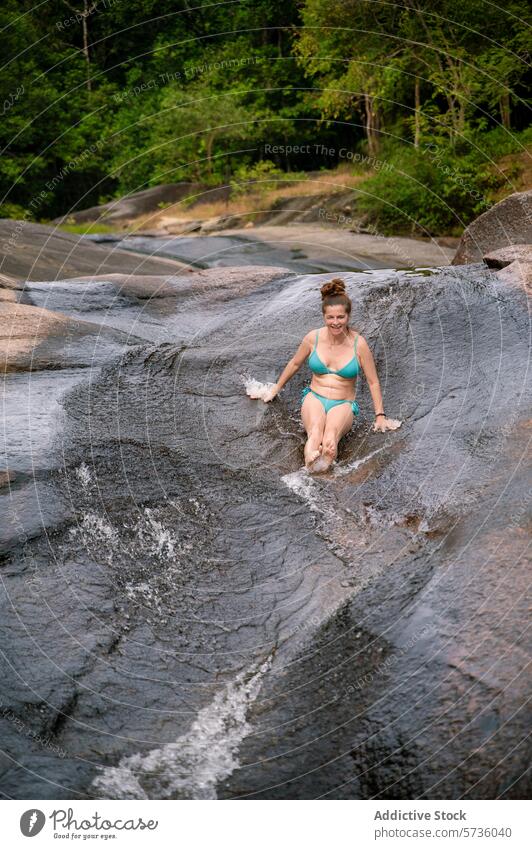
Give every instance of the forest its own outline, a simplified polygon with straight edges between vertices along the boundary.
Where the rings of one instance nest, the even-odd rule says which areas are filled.
[[[419,228],[429,233],[454,233],[501,197],[512,192],[532,142],[529,115],[530,14],[525,0],[511,0],[502,6],[483,0],[402,0],[396,3],[377,0],[182,0],[48,0],[40,3],[5,0],[0,11],[5,63],[1,74],[1,217],[43,221],[158,184],[191,181],[207,186],[230,185],[235,197],[257,186],[273,186],[337,169],[359,174],[359,206],[386,234]]]

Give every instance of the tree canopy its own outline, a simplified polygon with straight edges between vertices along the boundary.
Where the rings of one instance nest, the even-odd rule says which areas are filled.
[[[253,0],[181,0],[46,0],[37,5],[26,0],[4,0],[0,13],[5,61],[0,77],[2,107],[0,176],[3,216],[51,217],[159,183],[189,180],[227,184],[233,175],[268,159],[274,169],[306,171],[335,167],[339,149],[347,148],[393,163],[396,171],[377,176],[368,209],[378,200],[381,219],[388,201],[414,203],[421,189],[433,188],[442,203],[459,206],[465,219],[480,211],[473,187],[483,196],[496,181],[496,157],[527,148],[529,123],[528,70],[530,59],[529,6],[522,0],[497,5],[480,0]],[[265,155],[267,144],[299,151]],[[453,168],[463,176],[460,184],[448,174]]]

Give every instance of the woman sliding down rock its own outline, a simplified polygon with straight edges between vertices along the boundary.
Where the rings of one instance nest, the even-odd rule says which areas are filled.
[[[355,399],[357,377],[361,367],[368,382],[375,410],[374,432],[398,429],[400,421],[387,418],[383,410],[382,394],[373,356],[365,339],[349,325],[352,305],[345,289],[345,283],[339,279],[334,279],[321,287],[322,309],[325,326],[306,334],[293,358],[288,362],[279,379],[261,398],[266,402],[271,401],[300,368],[306,359],[313,374],[311,384],[302,391],[301,417],[308,437],[304,451],[306,467],[312,472],[326,471],[336,459],[339,440],[351,429],[355,415],[359,415],[359,407]]]

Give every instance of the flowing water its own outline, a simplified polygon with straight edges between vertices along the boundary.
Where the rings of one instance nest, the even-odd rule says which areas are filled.
[[[362,411],[329,473],[312,477],[303,468],[299,397],[309,374],[305,367],[269,405],[248,396],[275,379],[307,330],[320,325],[319,286],[329,275],[240,267],[165,279],[148,290],[146,281],[118,276],[27,284],[28,301],[95,324],[98,332],[75,341],[45,370],[5,376],[3,396],[3,455],[13,480],[0,490],[3,599],[2,793],[17,798],[398,798],[523,796],[527,763],[525,697],[526,559],[529,523],[526,459],[530,436],[530,397],[526,395],[529,321],[525,296],[480,266],[440,269],[429,275],[387,270],[343,274],[354,301],[353,323],[374,349],[388,414],[403,421],[400,431],[373,434],[371,397],[363,380],[356,395]]]

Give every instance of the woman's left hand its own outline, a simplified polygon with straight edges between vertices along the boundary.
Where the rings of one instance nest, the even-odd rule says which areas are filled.
[[[384,432],[387,430],[396,430],[401,426],[402,422],[398,420],[387,418],[383,416],[380,416],[375,419],[373,426],[373,432]]]

